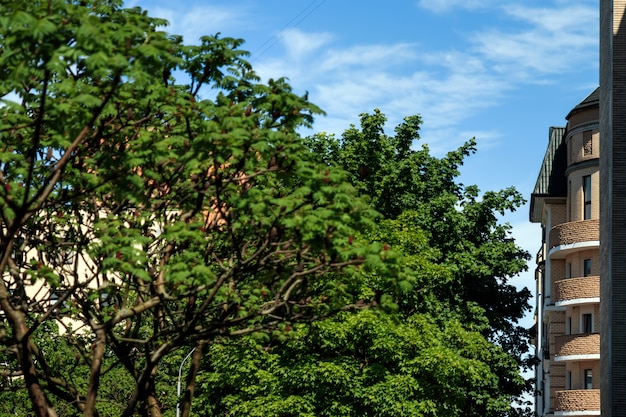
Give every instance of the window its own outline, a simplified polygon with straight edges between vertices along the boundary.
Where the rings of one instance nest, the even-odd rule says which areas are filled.
[[[49,304],[51,307],[57,305],[62,297],[65,297],[66,291],[58,289],[56,289],[50,291],[49,300]]]
[[[590,313],[586,313],[582,315],[582,333],[592,333],[592,326],[593,322],[592,321],[592,314]]]
[[[571,272],[571,263],[568,262],[566,265],[566,278],[570,278],[572,277]]]
[[[591,219],[591,176],[583,176],[583,184],[584,206],[584,220]]]
[[[593,151],[592,133],[591,129],[583,132],[583,155],[586,156],[592,155]]]
[[[585,369],[584,372],[584,388],[587,389],[592,389],[593,386],[592,381],[592,369]]]
[[[583,276],[586,277],[587,277],[591,275],[591,259],[584,259],[583,262]]]
[[[68,296],[68,290],[64,288],[56,288],[50,290],[49,297],[49,306],[58,312],[58,309],[65,309],[69,307]],[[63,280],[64,278],[61,274],[60,278]],[[62,298],[64,301],[60,302]]]

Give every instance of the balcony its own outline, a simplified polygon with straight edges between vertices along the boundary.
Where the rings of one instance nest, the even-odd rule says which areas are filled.
[[[599,246],[599,219],[591,219],[582,221],[563,223],[552,228],[549,233],[549,240],[550,254],[552,258],[557,252],[575,250],[577,246],[584,247],[595,247]],[[565,253],[560,253],[560,257],[564,257]]]
[[[600,283],[599,276],[589,276],[587,277],[571,278],[562,280],[555,282],[555,288],[554,301],[556,306],[577,304],[594,303],[599,302],[600,292]]]
[[[599,333],[590,333],[586,334],[580,334],[556,336],[555,339],[555,352],[554,361],[568,361],[591,360],[600,359],[600,337]]]
[[[555,394],[555,415],[563,415],[561,416],[572,415],[580,416],[587,415],[600,415],[600,389],[588,389],[586,390],[573,390],[557,391]]]
[[[536,256],[536,264],[539,265],[544,264],[545,262],[545,249],[543,245],[542,246]]]

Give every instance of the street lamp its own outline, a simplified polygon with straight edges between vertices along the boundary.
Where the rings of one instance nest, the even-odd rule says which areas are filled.
[[[192,355],[196,348],[194,347],[185,357],[182,361],[180,365],[178,374],[177,391],[177,400],[176,413],[176,417],[180,417],[180,406],[181,384],[181,380],[182,368],[184,364],[191,355]]]

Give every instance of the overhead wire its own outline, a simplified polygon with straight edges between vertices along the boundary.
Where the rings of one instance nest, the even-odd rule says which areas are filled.
[[[316,10],[328,0],[313,0],[303,9],[280,29],[278,33],[272,37],[269,38],[250,54],[251,62],[263,55],[273,47],[277,43],[284,38],[287,33],[295,28]],[[298,21],[298,17],[303,16]],[[289,26],[295,21],[296,21],[292,26]]]

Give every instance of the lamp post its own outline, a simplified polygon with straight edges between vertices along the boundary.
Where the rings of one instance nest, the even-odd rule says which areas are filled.
[[[180,406],[181,384],[181,380],[182,368],[184,364],[191,355],[192,355],[196,348],[194,347],[185,357],[182,361],[179,368],[177,387],[177,398],[176,413],[176,417],[180,417]]]

